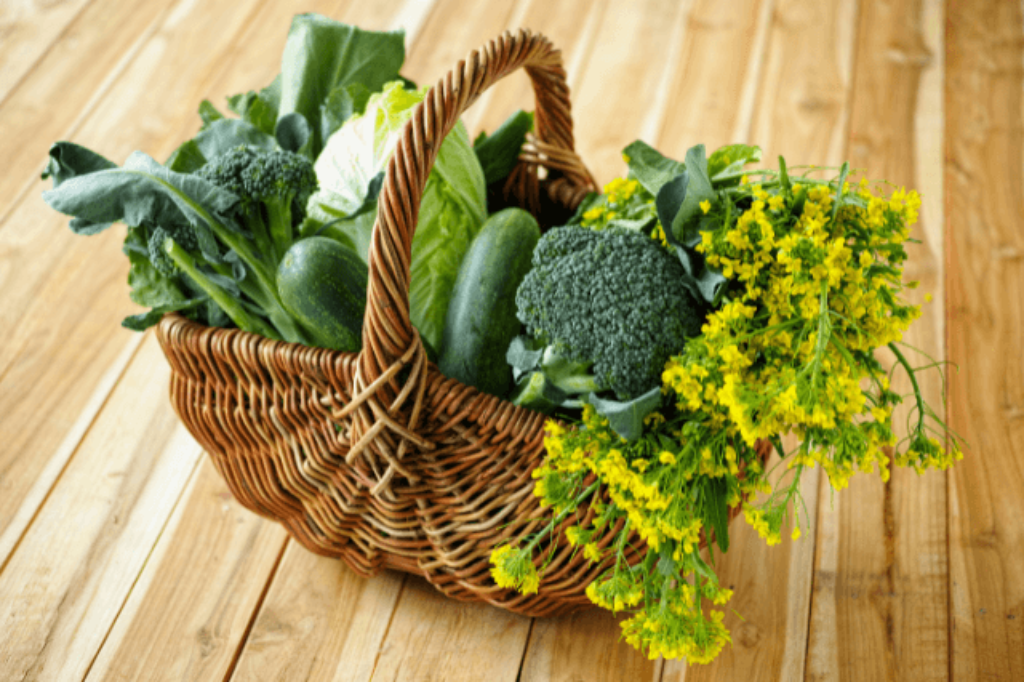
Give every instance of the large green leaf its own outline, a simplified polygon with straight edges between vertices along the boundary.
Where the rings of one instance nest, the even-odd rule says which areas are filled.
[[[170,156],[165,164],[170,170],[181,173],[193,173],[207,163],[207,160],[194,140],[188,140],[180,145]]]
[[[112,168],[72,178],[43,193],[44,201],[56,210],[72,216],[71,229],[80,234],[95,234],[118,220],[134,227],[141,224],[172,225],[185,220],[197,228],[200,244],[208,243],[206,227],[215,214],[226,213],[239,201],[238,197],[194,175],[175,172],[163,166],[142,152],[134,152],[122,168]],[[205,255],[218,259],[216,248],[206,246],[203,250]]]
[[[701,239],[697,226],[699,216],[703,213],[700,204],[705,201],[714,201],[716,195],[708,175],[708,165],[704,145],[697,145],[688,150],[686,157],[687,181],[683,199],[670,224],[672,233],[679,242],[689,247],[694,246]],[[663,223],[663,227],[668,231],[668,225]]]
[[[316,14],[301,14],[293,19],[282,58],[279,117],[295,112],[304,116],[312,131],[313,139],[310,149],[311,158],[317,158],[325,141],[322,137],[321,106],[334,89],[352,83],[360,83],[372,91],[378,91],[386,82],[396,79],[405,57],[403,31],[387,32],[365,31]]]
[[[47,165],[42,174],[42,179],[52,178],[54,187],[58,187],[61,183],[72,178],[117,167],[115,163],[96,153],[82,146],[69,142],[56,142],[50,147]]]
[[[661,387],[659,386],[629,401],[624,402],[613,400],[602,399],[591,393],[585,400],[593,405],[597,412],[609,420],[609,426],[620,436],[629,441],[639,438],[642,433],[644,418],[660,407],[662,403]]]
[[[489,136],[482,133],[474,143],[474,150],[483,169],[486,183],[490,185],[508,177],[518,161],[519,155],[527,134],[533,128],[533,114],[520,110],[513,114]]]
[[[708,161],[708,174],[714,182],[718,176],[732,175],[739,172],[746,164],[755,163],[761,160],[762,152],[760,147],[741,144],[735,144],[722,147],[713,152]],[[737,178],[734,182],[738,182]]]
[[[656,196],[663,186],[686,169],[685,164],[666,157],[655,149],[643,141],[637,140],[622,150],[631,173],[652,195]]]
[[[212,159],[240,145],[245,145],[254,147],[264,151],[272,151],[278,148],[278,144],[274,136],[263,131],[245,120],[225,118],[212,122],[197,134],[193,140],[201,153],[207,159]]]

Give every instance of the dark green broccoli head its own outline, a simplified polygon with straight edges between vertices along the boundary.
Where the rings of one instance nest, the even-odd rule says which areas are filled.
[[[292,204],[304,214],[304,208],[309,197],[317,188],[317,181],[312,162],[304,156],[283,150],[265,151],[243,145],[232,149],[210,161],[196,172],[197,175],[239,196],[242,200],[242,209],[246,210],[259,203],[286,202],[290,208]]]
[[[600,387],[613,390],[620,400],[632,399],[658,385],[663,368],[670,356],[681,352],[688,338],[699,334],[703,319],[700,309],[680,281],[687,275],[678,259],[645,234],[619,229],[596,231],[572,225],[548,231],[534,250],[533,265],[517,292],[518,318],[526,325],[530,334],[573,362],[593,362],[592,372]]]

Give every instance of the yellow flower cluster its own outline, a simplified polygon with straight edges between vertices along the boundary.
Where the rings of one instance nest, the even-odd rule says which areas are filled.
[[[499,587],[511,589],[515,589],[524,594],[532,594],[538,592],[540,580],[530,552],[505,544],[493,550],[490,559],[492,576]]]
[[[854,187],[805,178],[793,184],[783,165],[779,172],[759,171],[762,181],[751,185],[746,178],[699,203],[700,238],[690,255],[726,279],[702,330],[670,359],[662,372],[662,407],[646,415],[640,437],[627,443],[591,405],[585,403],[580,420],[568,426],[551,419],[545,429],[546,462],[534,471],[535,495],[556,514],[546,533],[558,527],[588,561],[602,566],[601,576],[586,587],[589,599],[603,608],[633,612],[622,624],[624,639],[653,657],[686,658],[691,663],[709,663],[731,639],[721,612],[705,606],[725,604],[731,596],[697,549],[712,537],[724,551],[728,545],[728,507],[742,507],[744,518],[770,546],[781,542],[783,528],[797,509],[791,539],[800,537],[799,486],[802,470],[821,465],[835,489],[843,489],[854,473],[876,470],[887,481],[891,459],[902,466],[945,469],[962,456],[955,437],[947,449],[933,435],[945,428],[923,401],[912,368],[895,344],[921,311],[902,300],[902,267],[907,257],[904,246],[921,204],[916,192],[900,189],[885,195],[863,181]],[[581,211],[581,224],[592,229],[651,225],[657,216],[654,197],[634,179],[619,178],[605,186],[605,195]],[[530,554],[542,533],[524,547],[501,546],[492,553],[492,573],[498,585],[535,592],[540,582]],[[887,345],[913,382],[917,422],[903,442],[893,432],[892,411],[904,398],[891,391],[887,372],[874,353]],[[760,440],[771,440],[787,464],[787,473],[772,487],[755,447]],[[629,566],[624,549],[638,537],[648,549],[638,565]],[[802,441],[797,450],[785,454],[778,436],[793,433]],[[651,237],[669,247],[662,224],[655,222]],[[562,524],[573,513],[576,522]]]

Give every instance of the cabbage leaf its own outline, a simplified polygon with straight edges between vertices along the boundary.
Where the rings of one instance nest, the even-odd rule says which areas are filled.
[[[484,174],[463,124],[459,122],[442,144],[423,193],[412,249],[410,303],[412,322],[431,346],[439,348],[449,301],[462,259],[487,216],[486,189]],[[375,211],[366,212],[350,220],[344,220],[363,206],[372,179],[383,170],[400,137],[401,130],[426,91],[406,90],[401,80],[386,84],[381,92],[370,97],[364,112],[349,119],[330,137],[315,164],[320,190],[309,199],[308,216],[326,225],[323,234],[355,246],[357,253],[367,262]]]

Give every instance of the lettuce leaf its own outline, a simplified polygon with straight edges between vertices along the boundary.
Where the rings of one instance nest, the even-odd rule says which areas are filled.
[[[459,122],[443,143],[424,190],[412,248],[410,301],[412,322],[429,344],[439,348],[447,311],[458,270],[464,256],[487,216],[486,189],[484,174],[463,124]],[[370,97],[363,114],[354,116],[329,138],[315,165],[321,189],[309,199],[308,216],[326,225],[323,234],[353,244],[362,258],[368,260],[369,244],[377,211],[366,212],[350,220],[343,220],[363,206],[371,180],[384,169],[398,141],[402,129],[426,91],[406,90],[401,80],[386,84],[381,92]]]

